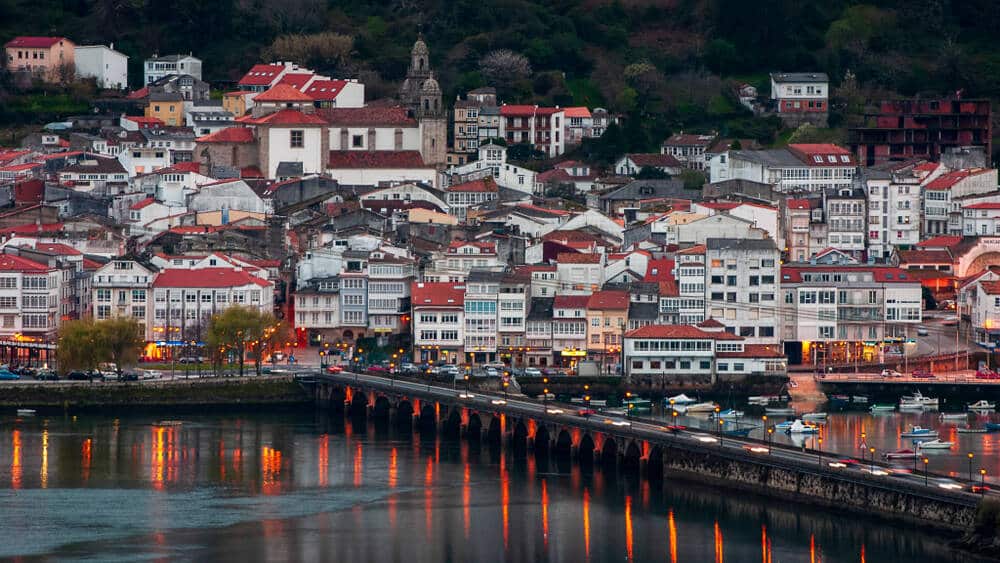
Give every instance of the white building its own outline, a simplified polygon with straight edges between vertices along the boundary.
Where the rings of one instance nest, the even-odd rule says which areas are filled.
[[[998,176],[996,169],[965,169],[945,172],[923,184],[924,200],[924,235],[946,234],[962,235],[962,198],[996,191]]]
[[[824,114],[828,113],[829,79],[825,73],[786,73],[776,72],[770,74],[771,84],[771,99],[775,101],[777,112],[781,114],[799,114],[807,116],[811,114]]]
[[[589,299],[589,295],[570,295],[562,293],[555,296],[553,304],[552,331],[552,339],[551,346],[554,365],[572,367],[581,359],[586,357],[587,352],[587,306]]]
[[[741,179],[772,185],[777,192],[819,192],[826,189],[852,186],[856,168],[854,156],[847,150],[832,144],[792,144],[785,148],[764,150],[728,150],[713,157],[709,162],[710,176],[715,183],[731,179]]]
[[[144,67],[144,84],[149,84],[170,75],[179,75],[184,74],[192,76],[199,80],[202,80],[202,61],[191,55],[179,55],[160,56],[155,56],[145,60]]]
[[[437,187],[437,173],[435,168],[424,163],[419,151],[414,150],[392,151],[369,151],[339,150],[329,152],[325,174],[342,185],[373,186],[396,183],[421,183]]]
[[[439,261],[443,262],[447,270],[469,273],[473,268],[495,268],[501,265],[497,253],[495,243],[455,241],[451,243]]]
[[[128,56],[115,50],[113,42],[108,48],[102,45],[79,45],[75,47],[74,57],[77,76],[83,78],[95,78],[98,88],[121,90],[128,88]]]
[[[558,254],[556,258],[556,273],[557,295],[587,295],[600,290],[605,281],[606,255],[599,253],[576,253],[569,252]]]
[[[449,184],[458,184],[491,176],[497,185],[510,189],[530,193],[537,193],[540,189],[536,182],[537,173],[532,170],[507,163],[507,149],[503,146],[488,142],[478,147],[478,159],[461,166],[450,168],[448,172]]]
[[[191,211],[200,212],[223,211],[224,215],[228,211],[241,211],[251,213],[265,214],[272,212],[271,205],[271,200],[261,198],[245,181],[238,179],[229,179],[202,185],[200,190],[189,197],[187,208]]]
[[[368,315],[369,329],[384,341],[389,334],[396,334],[409,329],[405,320],[408,309],[406,305],[410,298],[411,286],[414,276],[414,262],[411,258],[397,257],[380,250],[371,253],[368,264]]]
[[[19,335],[42,342],[54,342],[60,322],[61,273],[55,265],[42,263],[12,254],[1,254],[0,259],[0,338],[10,340]]]
[[[415,362],[427,362],[437,364],[454,364],[464,361],[465,321],[464,307],[465,293],[465,286],[448,282],[436,283],[418,282],[411,286],[414,349],[412,355]]]
[[[94,319],[101,320],[113,317],[131,317],[144,326],[146,334],[145,340],[153,340],[151,326],[146,322],[151,316],[152,297],[150,293],[155,273],[136,261],[117,259],[109,262],[94,272],[91,283],[92,293],[93,313]]]

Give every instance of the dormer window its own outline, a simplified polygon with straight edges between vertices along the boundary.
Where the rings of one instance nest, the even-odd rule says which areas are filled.
[[[823,161],[821,156],[819,155],[814,155],[813,158],[814,162],[818,163],[822,163]]]

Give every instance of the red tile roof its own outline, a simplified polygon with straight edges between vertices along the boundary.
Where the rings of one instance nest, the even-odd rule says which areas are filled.
[[[9,254],[2,254],[0,257],[0,271],[11,272],[45,272],[51,269],[49,266],[23,257]]]
[[[625,338],[646,338],[669,339],[698,339],[721,340],[743,340],[742,337],[726,332],[713,332],[705,331],[695,326],[689,325],[654,325],[656,324],[642,327],[626,332]]]
[[[453,253],[457,249],[469,246],[476,247],[489,253],[496,253],[496,247],[494,243],[488,242],[462,241],[452,241],[448,247],[448,251]]]
[[[303,91],[317,101],[328,101],[335,100],[339,94],[347,84],[345,80],[315,80],[306,87]]]
[[[567,211],[537,206],[529,204],[519,204],[515,208],[550,214],[558,216],[565,216],[571,214]]]
[[[480,179],[453,185],[448,187],[445,191],[452,192],[497,192],[498,188],[497,185],[492,177],[487,177]]]
[[[952,264],[954,260],[951,254],[948,250],[930,250],[919,249],[915,250],[902,250],[898,251],[901,265],[906,264]]]
[[[60,243],[51,243],[35,242],[35,248],[36,250],[52,254],[56,254],[66,256],[75,256],[83,254],[80,251],[68,245]]]
[[[140,210],[153,204],[157,202],[154,197],[148,197],[130,206],[130,210]]]
[[[725,328],[724,324],[711,317],[695,325],[700,328]]]
[[[242,86],[261,86],[271,84],[284,68],[282,65],[273,65],[259,64],[253,66],[240,80],[238,84]]]
[[[24,48],[48,48],[65,39],[64,37],[27,36],[18,36],[5,44],[5,47]]]
[[[786,357],[778,345],[752,344],[745,344],[743,352],[717,352],[716,355],[719,358],[782,358]]]
[[[824,144],[791,144],[787,146],[788,151],[808,165],[813,166],[852,166],[856,164],[853,154],[847,150],[834,144],[826,143]]]
[[[703,202],[698,205],[719,211],[727,211],[738,207],[743,204],[736,202]]]
[[[196,142],[203,143],[251,143],[255,142],[253,129],[244,127],[229,127],[216,132],[196,139]]]
[[[591,117],[591,113],[588,108],[584,107],[568,107],[564,109],[566,119],[567,118],[587,118]]]
[[[715,135],[681,134],[674,134],[665,141],[664,141],[663,145],[668,146],[702,146],[707,147],[716,139]]]
[[[63,230],[65,223],[59,222],[57,223],[50,223],[38,225],[34,224],[30,224],[8,227],[0,230],[0,234],[14,234],[25,235],[49,233],[59,232]]]
[[[178,162],[174,163],[171,167],[177,171],[186,172],[200,173],[200,163],[195,161],[189,161],[187,162]]]
[[[240,178],[264,178],[262,171],[258,167],[252,166],[249,166],[241,168],[240,173]]]
[[[994,281],[980,281],[979,284],[985,293],[991,295],[1000,295],[1000,280],[996,280]]]
[[[678,167],[682,164],[673,156],[668,154],[652,153],[634,153],[625,155],[635,164],[641,167]]]
[[[267,90],[255,96],[254,103],[281,102],[312,102],[312,98],[308,95],[302,92],[292,85],[284,82],[287,77],[295,75],[285,75],[281,81]]]
[[[594,292],[588,300],[587,307],[590,310],[627,310],[629,305],[629,295],[628,291],[610,290]]]
[[[148,87],[144,87],[129,93],[126,97],[126,99],[133,100],[146,99],[149,95],[149,91]]]
[[[391,107],[369,106],[360,108],[322,108],[317,110],[318,115],[332,125],[348,126],[346,125],[369,126],[379,125],[416,127],[417,121],[409,115],[407,109],[396,106]]]
[[[963,237],[955,235],[941,235],[920,242],[915,246],[922,248],[951,248],[961,243]]]
[[[556,259],[557,263],[570,264],[601,264],[601,255],[592,253],[558,253]]]
[[[355,169],[359,168],[374,169],[404,169],[427,168],[419,152],[414,150],[404,151],[355,151],[342,150],[338,151],[329,151],[328,167],[332,169]]]
[[[254,119],[244,120],[245,123],[260,125],[324,125],[327,123],[322,118],[314,114],[308,114],[295,109],[284,109],[259,118]]]
[[[82,261],[83,268],[86,270],[94,270],[98,269],[104,265],[103,263],[84,257]]]
[[[465,286],[453,283],[445,283],[413,282],[411,286],[411,304],[414,309],[421,307],[451,307],[460,308],[464,306]]]
[[[503,104],[500,109],[500,116],[520,116],[520,117],[536,115],[537,116],[551,115],[555,113],[563,111],[561,108],[542,107],[531,105],[513,105]]]
[[[243,286],[253,284],[263,287],[270,286],[271,282],[252,275],[245,271],[238,271],[232,268],[212,268],[190,269],[176,268],[162,270],[155,278],[153,286],[159,288],[187,288],[191,287],[208,288],[218,288]]]
[[[983,169],[964,169],[946,173],[939,176],[927,184],[924,189],[933,190],[945,190],[949,189],[964,179],[974,176],[990,172],[990,169]]]
[[[995,210],[1000,209],[1000,202],[985,202],[963,206],[963,209]]]
[[[308,83],[311,78],[316,75],[310,73],[294,72],[289,72],[282,76],[282,77],[275,86],[280,85],[288,85],[301,92],[304,85]]]
[[[687,248],[683,249],[676,252],[676,254],[685,255],[695,255],[704,254],[707,249],[706,245],[702,244],[697,244]]]
[[[808,265],[798,266],[786,266],[781,266],[781,273],[782,283],[802,283],[802,273],[834,273],[847,274],[858,272],[872,273],[874,282],[885,283],[918,283],[912,272],[899,268],[890,267],[868,266],[829,265],[817,266]]]
[[[587,308],[588,302],[591,296],[589,295],[558,295],[554,298],[553,307],[555,309],[583,309]],[[559,321],[559,318],[554,319]]]
[[[43,163],[33,162],[26,163],[20,164],[0,167],[0,171],[9,172],[17,172],[26,170],[30,170],[34,168],[43,166]]]
[[[153,126],[161,126],[165,125],[165,122],[158,118],[141,116],[126,116],[125,119],[131,121],[140,125]]]

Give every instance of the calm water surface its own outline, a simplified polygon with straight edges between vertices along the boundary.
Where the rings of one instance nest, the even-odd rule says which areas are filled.
[[[403,561],[407,562],[494,561],[835,562],[954,562],[971,560],[948,549],[944,538],[904,526],[681,483],[668,483],[663,487],[528,459],[523,460],[449,441],[368,426],[352,426],[319,414],[255,413],[183,417],[180,426],[161,426],[152,416],[0,416],[0,559],[19,561],[80,560],[99,561],[186,560],[209,561]]]

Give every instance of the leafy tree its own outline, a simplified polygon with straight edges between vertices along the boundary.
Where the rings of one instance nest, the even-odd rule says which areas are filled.
[[[240,377],[244,374],[247,346],[252,334],[257,334],[258,327],[260,320],[260,315],[255,309],[239,306],[231,306],[221,313],[212,316],[207,331],[206,343],[212,350],[213,364],[216,368],[220,367],[222,358],[229,353],[236,353],[238,360]]]
[[[100,342],[97,329],[93,319],[84,319],[67,321],[61,324],[58,335],[58,345],[56,353],[58,365],[63,371],[84,370],[94,370],[101,361]]]
[[[695,190],[699,190],[702,188],[706,181],[704,174],[694,170],[683,170],[680,175],[679,178],[683,181],[685,189]]]
[[[260,311],[250,329],[248,350],[253,354],[255,371],[256,375],[261,375],[263,359],[265,355],[273,353],[285,347],[295,337],[287,323],[278,321],[272,313]]]
[[[97,321],[94,325],[99,352],[103,358],[114,364],[119,375],[124,367],[132,366],[136,363],[140,354],[144,343],[143,326],[131,317],[115,317],[105,320]]]

